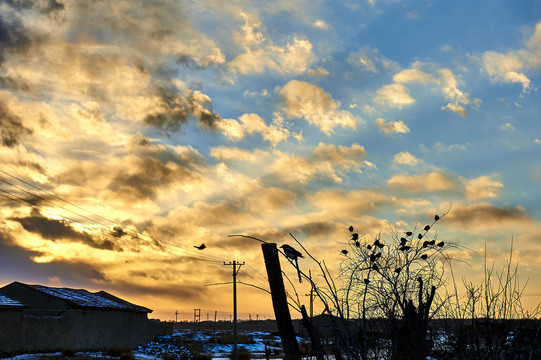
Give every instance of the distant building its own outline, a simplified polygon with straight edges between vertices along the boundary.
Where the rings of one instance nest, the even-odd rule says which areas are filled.
[[[0,353],[51,351],[67,349],[78,350],[104,350],[112,348],[128,349],[151,340],[160,333],[159,322],[148,320],[148,315],[152,310],[126,301],[104,291],[93,293],[83,289],[59,288],[13,282],[0,289]],[[13,327],[4,326],[5,320],[11,322]],[[8,340],[4,341],[4,335],[13,332]]]

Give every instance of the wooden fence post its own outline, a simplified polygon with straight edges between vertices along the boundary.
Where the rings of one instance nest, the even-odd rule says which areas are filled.
[[[299,349],[289,310],[278,254],[278,250],[275,243],[263,243],[262,247],[269,283],[276,320],[282,343],[283,348],[286,360],[300,360],[301,358]]]

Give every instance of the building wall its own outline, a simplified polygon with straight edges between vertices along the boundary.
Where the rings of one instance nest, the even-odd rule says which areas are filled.
[[[152,340],[155,336],[159,335],[159,326],[147,319],[145,313],[110,311],[70,311],[59,317],[29,316],[23,318],[21,335],[24,352],[54,351],[67,349],[80,350],[105,350],[113,348],[129,349]]]
[[[21,339],[22,327],[22,318],[23,320],[22,310],[0,309],[0,353],[13,353],[18,351],[22,345]]]

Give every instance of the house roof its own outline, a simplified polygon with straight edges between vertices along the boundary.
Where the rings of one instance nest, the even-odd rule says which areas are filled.
[[[33,285],[21,284],[45,294],[65,301],[76,306],[86,308],[92,308],[127,311],[151,313],[153,311],[145,307],[133,304],[112,295],[104,291],[92,293],[84,289],[58,288],[39,285]]]
[[[26,307],[26,306],[19,302],[3,295],[1,293],[0,296],[0,308],[12,308],[21,309]]]

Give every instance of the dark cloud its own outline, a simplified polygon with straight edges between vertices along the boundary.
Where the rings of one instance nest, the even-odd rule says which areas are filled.
[[[500,223],[521,220],[526,220],[529,216],[521,209],[508,207],[500,208],[490,204],[480,204],[476,205],[457,207],[453,208],[445,219],[451,223],[458,223],[464,226],[484,224],[489,225],[495,223],[499,224]]]
[[[44,216],[37,210],[33,209],[30,216],[18,218],[14,217],[10,218],[10,220],[20,223],[25,230],[34,233],[38,234],[45,239],[55,241],[68,240],[84,244],[94,248],[105,250],[112,250],[121,251],[111,240],[105,239],[95,239],[93,235],[75,230],[67,220],[57,220],[48,218]]]
[[[47,14],[49,14],[64,10],[65,7],[63,3],[61,3],[56,0],[49,0],[46,6],[40,9],[43,12]]]
[[[209,98],[197,91],[188,90],[186,94],[180,94],[177,90],[168,88],[164,86],[156,86],[156,94],[161,100],[161,107],[155,111],[146,115],[143,121],[148,125],[153,126],[168,133],[177,131],[192,117],[196,119],[199,126],[207,130],[217,130],[217,125],[221,118],[218,114],[214,113],[211,108],[212,103]]]
[[[7,11],[0,14],[0,64],[2,64],[8,52],[15,51],[21,51],[28,47],[31,43],[30,38],[19,17],[13,11]],[[20,2],[12,2],[16,4]]]
[[[92,265],[80,262],[60,261],[54,261],[46,263],[36,263],[31,259],[42,255],[40,252],[23,248],[16,245],[12,238],[4,232],[0,232],[0,261],[2,272],[2,277],[9,278],[22,282],[48,284],[50,278],[56,278],[65,284],[72,284],[81,287],[81,284],[89,284],[95,281],[105,281],[106,277],[98,270],[94,269]]]
[[[192,182],[198,180],[198,176],[185,167],[179,166],[169,166],[156,158],[151,157],[137,158],[133,163],[130,171],[126,172],[125,170],[119,171],[109,184],[108,189],[113,191],[123,198],[129,199],[133,201],[147,199],[155,199],[159,190],[176,183]]]
[[[3,146],[10,147],[14,147],[19,144],[19,139],[23,136],[32,134],[34,132],[23,125],[20,117],[10,111],[6,104],[4,104],[0,99],[0,135],[1,141]]]

